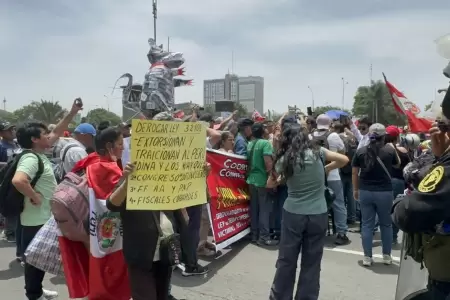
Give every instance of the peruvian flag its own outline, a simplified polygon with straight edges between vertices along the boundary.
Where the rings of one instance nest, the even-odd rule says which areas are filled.
[[[252,114],[252,120],[256,122],[261,122],[265,121],[265,117],[264,117],[255,109]]]
[[[103,160],[95,153],[91,153],[88,157],[78,162],[72,171],[86,170],[89,190],[90,215],[89,219],[90,241],[89,249],[83,243],[71,241],[61,236],[59,242],[70,299],[87,297],[91,300],[129,300],[131,296],[127,271],[127,267],[124,260],[122,249],[122,226],[119,213],[109,211],[106,207],[106,199],[112,192],[122,175],[122,171],[116,162]]]
[[[387,80],[383,72],[384,81],[392,97],[393,103],[396,110],[400,113],[407,116],[409,127],[411,131],[415,133],[422,132],[428,132],[431,127],[434,120],[433,120],[422,115],[419,107],[414,103],[406,98],[406,96]]]

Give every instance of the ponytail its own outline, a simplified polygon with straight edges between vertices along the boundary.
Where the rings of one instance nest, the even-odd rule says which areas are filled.
[[[367,147],[367,151],[365,155],[364,154],[364,159],[365,171],[369,171],[374,167],[381,148],[384,146],[384,136],[379,137],[371,138],[370,137],[370,142]]]

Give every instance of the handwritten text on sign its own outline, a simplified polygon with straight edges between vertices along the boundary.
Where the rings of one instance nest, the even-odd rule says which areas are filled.
[[[144,120],[132,120],[131,161],[136,162],[136,169],[128,182],[127,205],[127,210],[171,210],[206,203],[206,180],[204,168],[206,153],[206,128],[200,123],[173,122]]]

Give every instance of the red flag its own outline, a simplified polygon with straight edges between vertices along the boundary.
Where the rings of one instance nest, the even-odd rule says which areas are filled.
[[[90,300],[129,300],[131,296],[126,265],[124,259],[122,249],[122,231],[120,217],[117,213],[110,212],[106,207],[106,200],[122,175],[122,171],[116,162],[103,160],[96,153],[92,153],[86,158],[77,163],[73,171],[85,169],[89,187],[90,217],[90,242],[89,249],[81,243],[71,241],[61,236],[59,237],[60,247],[70,298],[82,298],[88,296]]]
[[[414,103],[406,98],[406,96],[387,80],[385,75],[383,74],[386,85],[392,97],[393,103],[395,108],[398,112],[407,116],[409,127],[411,132],[415,133],[422,132],[427,132],[431,127],[433,122],[434,121],[421,115],[421,111],[419,107]]]

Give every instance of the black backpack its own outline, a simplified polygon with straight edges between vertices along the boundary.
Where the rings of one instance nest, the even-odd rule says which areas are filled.
[[[19,161],[23,155],[31,153],[37,156],[39,166],[35,178],[33,178],[30,184],[34,189],[34,187],[41,176],[44,170],[44,165],[42,160],[40,156],[34,152],[30,150],[23,150],[21,153],[16,155],[14,159],[7,163],[0,171],[0,195],[2,195],[0,198],[0,214],[6,217],[10,217],[19,216],[24,208],[24,195],[17,190],[12,183],[12,180],[16,172],[17,166]]]
[[[344,143],[345,147],[345,152],[346,156],[349,158],[349,162],[343,167],[339,169],[342,175],[351,175],[352,173],[352,160],[357,150],[358,144],[354,138],[348,137],[343,137],[341,134],[340,136]]]
[[[332,133],[328,131],[327,132],[321,135],[315,136],[313,132],[313,143],[314,143],[319,146],[324,148],[329,149],[328,138],[328,136]]]

